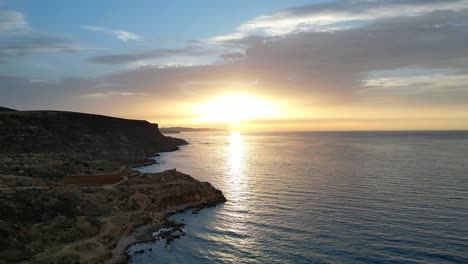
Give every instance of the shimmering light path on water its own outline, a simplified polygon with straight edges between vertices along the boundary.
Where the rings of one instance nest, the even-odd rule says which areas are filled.
[[[161,242],[136,245],[131,250],[154,248],[135,256],[132,263],[396,263],[468,263],[468,132],[316,132],[311,133],[258,134],[198,133],[183,133],[178,135],[192,143],[177,152],[163,154],[158,160],[163,164],[142,168],[141,171],[158,171],[175,168],[203,181],[208,181],[225,193],[229,202],[216,208],[202,210],[198,215],[180,214],[173,217],[186,223],[187,235],[165,247]]]

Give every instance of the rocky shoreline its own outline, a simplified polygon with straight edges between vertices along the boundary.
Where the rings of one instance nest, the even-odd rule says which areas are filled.
[[[221,192],[205,182],[200,182],[174,169],[159,173],[142,173],[132,170],[133,166],[154,163],[149,158],[159,152],[177,150],[179,145],[188,144],[184,140],[166,137],[159,132],[157,125],[143,121],[131,120],[77,113],[45,111],[16,112],[0,112],[0,189],[0,263],[124,263],[128,261],[126,251],[132,244],[155,239],[149,235],[154,231],[169,224],[168,216],[187,209],[213,206],[226,200]]]
[[[129,244],[125,251],[127,254],[127,261],[131,260],[135,255],[144,253],[147,251],[151,252],[152,248],[141,249],[131,252],[129,250],[132,246],[145,243],[160,242],[165,243],[165,247],[170,244],[175,240],[187,235],[183,228],[185,225],[184,223],[171,220],[169,220],[169,217],[176,214],[183,213],[189,210],[192,210],[192,212],[198,212],[202,209],[217,206],[217,204],[226,202],[226,199],[224,197],[219,200],[203,204],[199,206],[189,206],[185,208],[179,210],[175,210],[167,213],[164,217],[163,222],[158,226],[144,226],[142,230],[138,230],[135,234],[137,238],[136,242]]]

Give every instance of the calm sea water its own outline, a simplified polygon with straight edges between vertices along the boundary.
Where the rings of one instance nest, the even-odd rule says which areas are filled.
[[[468,263],[468,132],[314,132],[308,133],[259,134],[201,133],[183,133],[177,136],[187,139],[191,144],[177,152],[165,153],[158,159],[163,164],[146,167],[141,171],[152,172],[175,168],[203,181],[208,181],[223,191],[228,200],[224,205],[202,211],[198,214],[178,214],[172,218],[185,222],[187,235],[165,247],[163,242],[134,245],[130,250],[146,249],[145,253],[136,255],[131,263]]]

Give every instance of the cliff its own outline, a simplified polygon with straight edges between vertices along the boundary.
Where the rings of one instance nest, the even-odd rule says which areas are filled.
[[[147,239],[152,230],[162,227],[168,222],[165,216],[187,208],[201,208],[214,205],[225,201],[223,194],[208,183],[203,183],[175,170],[151,174],[132,171],[129,166],[152,162],[147,158],[163,151],[177,150],[179,145],[188,144],[184,140],[163,136],[156,125],[145,121],[133,120],[79,113],[51,111],[0,111],[0,263],[120,263],[126,261],[125,251],[130,244]]]
[[[122,165],[134,165],[150,163],[149,157],[159,152],[176,150],[179,145],[188,144],[185,140],[167,137],[160,133],[157,124],[152,124],[146,121],[124,119],[90,114],[54,111],[6,111],[0,113],[0,173],[7,174],[17,174],[27,176],[56,178],[79,173],[91,173],[111,171],[118,169]]]
[[[185,140],[166,137],[159,132],[158,125],[140,120],[132,120],[89,114],[69,112],[49,111],[14,111],[12,112],[1,112],[0,117],[0,142],[2,146],[1,153],[7,153],[30,152],[28,153],[49,152],[72,152],[87,155],[91,155],[96,158],[108,158],[126,160],[136,157],[146,157],[157,152],[175,150],[178,145],[187,144]]]
[[[4,107],[1,107],[0,105],[0,112],[7,111],[16,111],[16,110]]]

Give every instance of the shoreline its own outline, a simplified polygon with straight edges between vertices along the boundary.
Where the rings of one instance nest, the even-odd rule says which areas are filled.
[[[37,208],[38,212],[44,210],[59,215],[45,221],[32,220],[34,225],[20,233],[28,232],[32,234],[28,247],[45,247],[42,251],[29,256],[26,254],[13,258],[9,256],[8,252],[0,252],[0,256],[4,257],[11,262],[31,261],[39,263],[55,260],[51,263],[69,261],[73,262],[100,263],[126,263],[132,258],[127,249],[135,244],[154,241],[153,232],[173,224],[168,218],[173,215],[190,209],[197,210],[215,206],[227,200],[221,192],[206,182],[200,182],[191,177],[176,170],[168,170],[158,173],[142,173],[125,168],[122,180],[116,183],[94,185],[87,181],[91,179],[100,179],[99,175],[89,176],[71,176],[77,178],[83,178],[83,182],[65,183],[63,182],[52,186],[44,182],[38,185],[36,181],[29,185],[25,185],[0,188],[0,198],[7,200],[17,200],[26,199],[25,203],[34,203],[35,199],[46,200],[52,199],[57,200],[62,199],[66,203],[73,203],[78,206],[64,207],[61,202],[58,209]],[[23,180],[31,180],[20,176],[4,176],[2,180],[8,179],[15,180],[19,177]],[[54,227],[62,224],[63,220],[69,227],[62,230]],[[40,236],[35,238],[34,229],[43,230]],[[59,211],[80,210],[69,215]],[[50,241],[47,245],[39,242],[44,239]],[[21,210],[18,214],[25,214]]]
[[[158,229],[169,222],[168,217],[176,213],[192,208],[203,208],[227,201],[222,192],[206,182],[201,182],[188,175],[174,169],[156,173],[140,173],[134,168],[154,164],[159,153],[179,150],[179,146],[189,144],[185,140],[163,136],[159,131],[157,124],[141,121],[86,114],[55,111],[18,111],[0,114],[0,209],[0,231],[4,236],[4,243],[0,243],[0,264],[24,262],[43,263],[122,263],[129,260],[127,250],[130,245],[150,239],[152,230]]]
[[[131,238],[135,240],[129,243],[125,243],[123,248],[114,248],[121,253],[117,254],[125,258],[125,263],[129,263],[132,257],[128,252],[129,248],[140,243],[150,243],[159,241],[162,237],[153,235],[155,232],[165,228],[183,227],[185,224],[169,220],[171,216],[188,211],[188,210],[199,211],[206,208],[210,208],[218,206],[218,205],[226,202],[227,200],[220,190],[215,189],[221,193],[221,198],[217,201],[205,202],[199,205],[194,206],[192,205],[182,206],[182,208],[174,209],[167,212],[163,212],[162,221],[159,225],[152,225],[148,223],[138,226],[127,236],[122,237],[118,240],[125,240]],[[159,163],[153,158],[160,156],[160,152],[155,155],[147,159],[155,162],[143,166],[136,164],[129,167],[134,171],[140,173],[136,168],[150,166]],[[112,258],[108,260],[111,263],[120,263],[121,259],[117,258],[117,259]],[[174,172],[178,172],[176,168],[168,170],[156,173]],[[166,152],[171,152],[181,150],[178,148],[175,150]],[[211,184],[207,182],[201,182],[204,183],[208,183],[211,187]]]
[[[176,232],[181,232],[183,237],[186,233],[181,231],[181,228],[186,224],[168,219],[172,216],[177,214],[184,213],[190,210],[194,210],[198,211],[207,208],[216,207],[220,204],[224,203],[228,200],[223,200],[211,205],[191,206],[186,207],[181,209],[168,212],[163,216],[163,222],[160,226],[148,225],[144,225],[136,228],[136,231],[129,235],[136,237],[136,241],[127,245],[127,246],[123,252],[126,258],[127,264],[134,255],[130,255],[128,251],[132,246],[140,244],[147,243],[164,242],[161,240],[166,240],[166,245],[170,244],[174,240],[179,239],[181,235],[177,235]],[[161,232],[157,235],[153,234],[159,231]],[[144,252],[136,252],[133,254],[139,254]],[[166,229],[168,230],[161,230]]]

